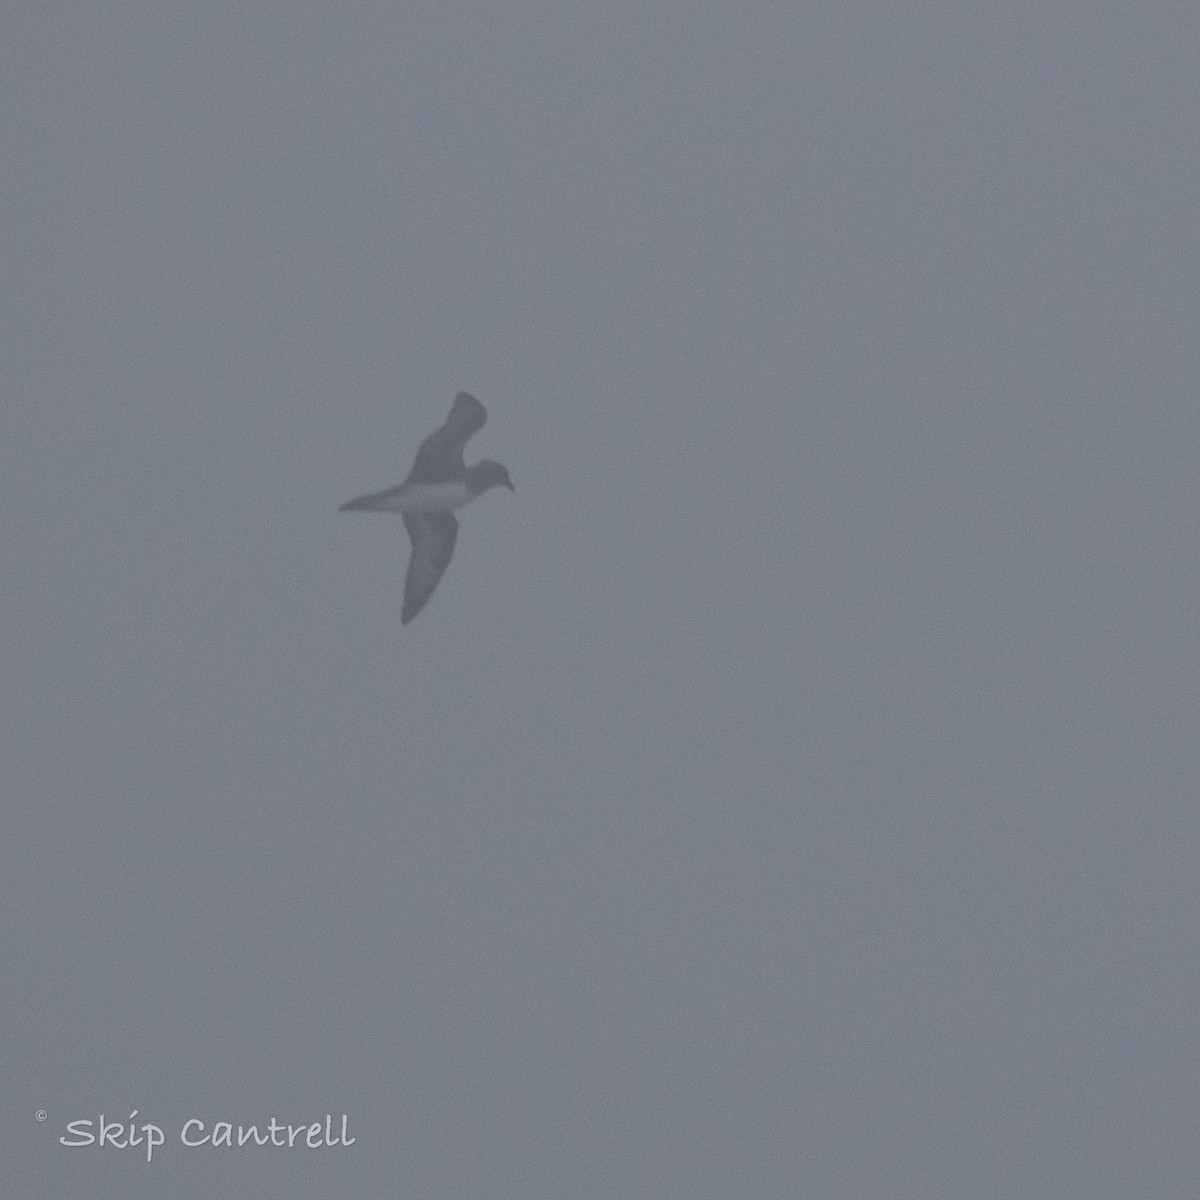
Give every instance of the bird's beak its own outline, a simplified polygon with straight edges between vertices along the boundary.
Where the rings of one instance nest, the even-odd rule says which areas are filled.
[[[359,497],[340,506],[338,511],[343,512],[347,511],[369,509],[373,507],[374,494],[370,494]]]

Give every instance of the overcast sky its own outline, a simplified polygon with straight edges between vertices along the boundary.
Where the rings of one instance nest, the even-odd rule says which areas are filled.
[[[23,1199],[411,1197],[457,1200],[796,1200],[1193,1197],[1200,1174],[1200,819],[1197,814],[1200,10],[1185,4],[986,3],[512,4],[72,4],[9,4],[3,19],[0,630],[3,1169]],[[479,396],[490,416],[466,455],[503,461],[515,481],[464,510],[454,561],[425,611],[399,625],[408,543],[399,517],[336,511],[344,500],[397,483],[460,389]],[[184,1147],[183,1122],[305,1123],[347,1115],[351,1147]],[[130,1117],[166,1136],[159,1150],[62,1146],[69,1122]]]

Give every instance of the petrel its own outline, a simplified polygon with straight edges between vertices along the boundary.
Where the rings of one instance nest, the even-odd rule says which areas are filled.
[[[447,421],[420,445],[411,472],[401,484],[381,492],[364,495],[341,506],[339,511],[362,510],[401,513],[413,547],[406,577],[401,622],[405,625],[419,613],[434,591],[452,556],[459,526],[452,510],[467,504],[489,488],[500,484],[515,490],[505,466],[487,459],[467,468],[463,460],[464,443],[486,422],[486,409],[475,397],[461,391],[455,398]]]

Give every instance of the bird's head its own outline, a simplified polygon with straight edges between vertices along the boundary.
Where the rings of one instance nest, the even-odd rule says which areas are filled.
[[[468,485],[473,494],[479,494],[494,486],[502,485],[515,491],[514,486],[505,467],[499,463],[491,460],[485,460],[468,469]]]

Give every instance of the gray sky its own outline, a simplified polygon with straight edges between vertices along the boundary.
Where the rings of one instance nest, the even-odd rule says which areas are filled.
[[[1196,810],[1198,565],[1197,12],[1185,4],[454,5],[17,4],[3,18],[0,544],[4,1171],[23,1198],[412,1197],[591,1200],[1193,1197],[1200,1172],[1200,825]],[[398,482],[461,388],[491,413],[467,455],[504,461],[516,482],[466,509],[454,561],[425,612],[400,629],[407,542],[399,519],[336,512],[345,499]],[[183,1122],[304,1122],[347,1113],[353,1147],[184,1148]],[[59,1145],[70,1120],[126,1119],[134,1108],[168,1138],[157,1152]]]

